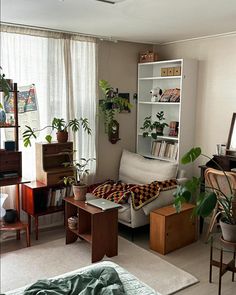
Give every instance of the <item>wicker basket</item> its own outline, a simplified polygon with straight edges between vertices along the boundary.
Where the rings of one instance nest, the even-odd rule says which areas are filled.
[[[68,225],[69,229],[74,229],[72,230],[77,229],[78,223],[78,217],[77,216],[73,216],[69,218],[68,219]]]

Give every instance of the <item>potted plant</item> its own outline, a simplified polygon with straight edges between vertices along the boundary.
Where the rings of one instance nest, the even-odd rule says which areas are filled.
[[[89,174],[89,170],[87,167],[89,162],[97,159],[93,158],[88,158],[90,159],[81,158],[79,162],[70,158],[72,154],[68,154],[71,161],[63,163],[65,167],[72,167],[74,170],[74,175],[65,177],[63,179],[65,185],[72,185],[75,200],[85,200],[85,196],[87,191],[87,185],[85,182],[85,177]]]
[[[4,98],[7,100],[8,100],[11,88],[10,87],[10,86],[5,78],[5,74],[4,73],[0,73],[0,92],[1,90],[4,94]],[[0,65],[0,69],[2,72],[2,68]]]
[[[70,129],[74,132],[76,132],[80,129],[81,125],[83,129],[89,134],[91,134],[91,130],[89,126],[88,119],[86,118],[82,118],[78,119],[76,118],[72,119],[67,122],[62,118],[53,118],[51,125],[45,126],[44,128],[36,130],[31,128],[30,126],[26,126],[25,125],[26,129],[23,133],[23,137],[24,145],[26,148],[29,144],[31,147],[31,138],[37,138],[36,133],[37,133],[47,128],[51,128],[51,133],[47,135],[46,136],[45,138],[48,143],[51,143],[52,139],[52,138],[51,134],[53,130],[57,130],[57,138],[58,142],[67,142],[68,138],[68,128],[72,128]]]
[[[165,127],[169,125],[168,124],[164,122],[161,122],[165,120],[164,113],[165,112],[161,111],[156,114],[158,121],[156,121],[152,122],[151,117],[151,116],[145,118],[144,121],[143,126],[139,129],[145,130],[143,133],[143,137],[148,137],[149,135],[150,134],[153,139],[157,139],[158,136],[162,136],[164,135],[163,132]]]
[[[227,194],[220,189],[213,187],[205,185],[201,180],[201,178],[194,177],[183,184],[178,186],[176,191],[174,194],[175,199],[174,201],[174,205],[178,213],[181,209],[181,203],[193,201],[195,197],[196,199],[195,201],[196,205],[194,212],[197,216],[206,217],[212,213],[216,206],[218,201],[223,209],[221,213],[221,218],[220,222],[223,238],[228,241],[228,237],[224,231],[225,225],[232,230],[233,233],[231,242],[236,242],[236,214],[235,210],[236,202],[236,191],[232,187],[229,180],[227,175],[220,165],[214,161],[215,164],[222,172],[225,177],[226,182],[229,187],[229,194]],[[184,155],[181,160],[181,164],[187,164],[194,161],[201,155],[211,160],[211,158],[201,153],[201,147],[197,147],[193,148]],[[204,192],[198,193],[201,186],[204,186]],[[222,197],[217,197],[217,191]]]
[[[111,137],[114,132],[114,125],[116,128],[116,130],[119,130],[119,124],[116,118],[116,114],[126,109],[131,109],[131,105],[126,98],[119,97],[118,93],[118,89],[116,89],[112,88],[106,80],[100,80],[99,83],[100,88],[104,96],[104,98],[100,100],[99,101],[99,108],[104,120],[105,133],[106,133]],[[119,140],[118,136],[120,135],[116,134],[117,139],[115,141],[113,137],[114,144],[117,140]]]

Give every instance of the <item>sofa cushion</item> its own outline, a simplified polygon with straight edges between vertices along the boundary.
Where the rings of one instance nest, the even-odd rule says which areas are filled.
[[[132,222],[131,221],[131,210],[130,206],[132,205],[129,204],[122,204],[120,209],[118,209],[118,218],[120,222],[120,220],[128,223]]]
[[[178,165],[175,163],[158,160],[144,158],[144,157],[138,154],[130,152],[126,150],[123,150],[120,163],[119,176],[119,180],[126,183],[145,184],[150,183],[157,180],[162,181],[173,178],[176,178],[177,174]]]

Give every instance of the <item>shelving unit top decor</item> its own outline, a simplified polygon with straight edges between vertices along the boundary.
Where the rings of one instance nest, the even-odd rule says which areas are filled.
[[[137,144],[136,149],[137,153],[149,158],[180,163],[179,161],[183,154],[194,145],[195,121],[195,108],[196,92],[197,70],[197,60],[176,59],[170,60],[138,64],[138,95],[137,118]],[[165,122],[170,126],[164,128],[164,132],[163,136],[158,135],[152,136],[152,133],[156,133],[155,128],[153,128],[147,137],[143,137],[144,128],[142,129],[145,118],[149,117],[152,122],[157,121],[156,113],[164,111]]]

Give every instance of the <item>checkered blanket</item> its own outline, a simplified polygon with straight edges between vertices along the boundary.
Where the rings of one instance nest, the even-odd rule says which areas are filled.
[[[161,191],[166,190],[172,189],[177,187],[177,183],[176,179],[172,179],[164,181],[155,181],[149,184],[140,185],[134,184],[129,184],[120,182],[116,182],[112,180],[107,181],[101,184],[95,185],[88,190],[97,197],[106,199],[112,201],[116,203],[123,204],[128,202],[129,197],[131,197],[132,205],[135,210],[137,210],[141,208],[158,197]]]

